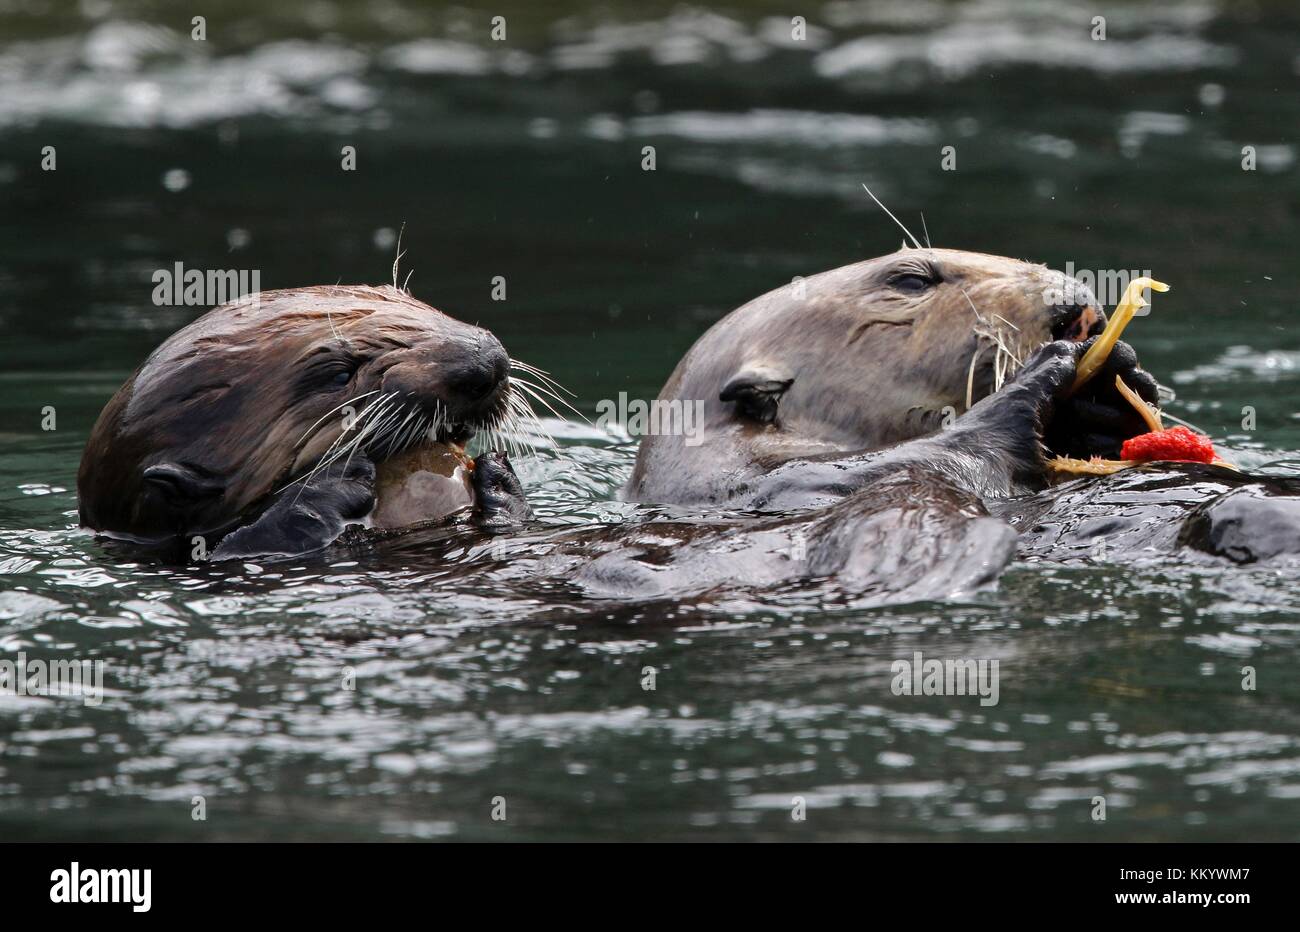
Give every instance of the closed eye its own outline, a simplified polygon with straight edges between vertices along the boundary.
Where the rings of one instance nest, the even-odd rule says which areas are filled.
[[[335,345],[318,348],[301,360],[296,380],[298,390],[303,396],[322,391],[339,391],[350,385],[365,359]]]
[[[894,275],[889,280],[890,286],[901,292],[912,294],[919,293],[937,284],[938,279],[917,273],[908,272]]]

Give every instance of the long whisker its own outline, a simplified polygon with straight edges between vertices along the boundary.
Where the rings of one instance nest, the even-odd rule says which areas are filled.
[[[367,439],[373,435],[377,436],[381,434],[394,417],[396,413],[392,409],[394,398],[390,397],[385,403],[382,412],[370,418],[360,434],[349,446],[344,466],[344,472],[350,466],[351,460],[358,449],[367,444]]]
[[[512,359],[512,365],[522,371],[540,380],[541,384],[515,374],[511,376],[511,381],[519,384],[522,390],[528,393],[542,404],[557,418],[566,419],[547,399],[561,405],[585,422],[589,420],[567,400],[560,395],[561,391],[571,397],[577,396],[541,370]]]
[[[573,393],[551,376],[549,372],[511,357],[510,362],[513,368],[517,368],[539,378],[550,387],[566,393],[572,397],[576,397]]]
[[[968,372],[966,394],[966,410],[971,409],[973,402],[973,383],[976,366],[979,357],[983,351],[983,346],[977,341],[975,350],[972,355]]]
[[[321,469],[331,464],[358,444],[369,434],[378,418],[384,413],[395,397],[395,392],[375,399],[357,419],[352,425],[353,429],[350,437],[348,431],[342,432],[309,475],[309,478]]]
[[[531,455],[536,455],[537,451],[535,446],[522,428],[521,421],[531,421],[529,412],[526,408],[526,402],[521,396],[512,395],[507,408],[496,420],[493,425],[493,433],[498,442],[505,444],[514,456],[522,456],[525,450]]]
[[[377,389],[350,398],[324,414],[312,425],[307,430],[299,439],[294,447],[300,446],[307,437],[322,423],[333,414],[353,403],[378,392]]]
[[[1021,356],[1008,345],[1007,332],[1000,324],[1019,334],[1019,328],[996,312],[993,316],[998,323],[993,323],[980,312],[965,289],[959,287],[977,321],[971,330],[976,338],[976,348],[972,355],[967,378],[967,410],[973,403],[973,380],[978,359],[987,343],[994,348],[993,366],[993,392],[999,391],[1008,376],[1023,364]]]
[[[422,417],[417,408],[412,408],[406,413],[406,417],[401,422],[390,434],[389,442],[387,448],[386,455],[393,456],[394,448],[398,440],[404,436],[413,420]]]
[[[504,439],[508,444],[522,448],[535,456],[537,449],[534,439],[540,439],[550,446],[556,445],[554,439],[544,427],[524,395],[512,392],[507,401],[507,407],[494,425],[498,436]]]
[[[364,427],[369,419],[379,407],[383,400],[383,397],[375,400],[355,419],[350,427],[341,431],[327,450],[315,468],[308,474],[308,478],[314,475],[322,465],[327,465],[337,456],[336,451],[340,454],[352,443],[355,437]]]
[[[556,418],[564,419],[547,400],[536,385],[524,379],[516,377],[511,380],[513,384],[518,385],[521,390],[545,407]],[[577,413],[567,402],[552,396],[553,399]]]
[[[317,474],[355,446],[364,435],[379,408],[394,396],[386,395],[372,400],[351,426],[351,430],[342,430],[315,465],[303,476],[289,481],[277,491],[282,491],[297,483],[301,483],[304,488]]]
[[[916,238],[870,190],[864,182],[862,186],[873,200],[899,227],[912,241],[916,249],[921,249],[920,243]]]
[[[398,234],[396,242],[396,253],[394,262],[392,268],[392,284],[395,290],[398,288],[397,284],[400,262],[406,253],[401,246],[401,242],[405,226],[405,221],[403,221]]]

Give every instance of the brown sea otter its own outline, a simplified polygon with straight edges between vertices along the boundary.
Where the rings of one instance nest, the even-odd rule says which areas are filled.
[[[77,480],[81,523],[98,532],[200,558],[299,554],[331,544],[349,523],[409,524],[467,510],[482,524],[507,523],[527,515],[527,506],[504,454],[481,456],[472,471],[462,447],[477,431],[494,436],[528,408],[511,392],[511,359],[491,332],[457,321],[394,287],[311,287],[257,294],[214,309],[173,335],[154,351],[104,408],[85,448]]]

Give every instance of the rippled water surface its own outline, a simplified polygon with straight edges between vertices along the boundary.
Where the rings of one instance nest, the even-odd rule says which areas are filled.
[[[452,580],[431,562],[315,562],[181,569],[121,561],[76,527],[75,475],[82,445],[103,403],[154,346],[196,312],[152,305],[152,271],[172,266],[260,269],[262,287],[388,279],[400,225],[415,296],[495,331],[513,354],[555,373],[590,417],[599,398],[653,397],[679,357],[711,322],[750,297],[800,276],[895,249],[901,234],[863,197],[862,181],[934,243],[1087,268],[1149,269],[1175,287],[1129,334],[1147,366],[1178,394],[1168,410],[1199,425],[1242,464],[1282,472],[1300,449],[1300,328],[1296,328],[1300,18],[1288,3],[1116,3],[1104,43],[1088,39],[1093,14],[1059,2],[832,2],[807,5],[808,38],[791,40],[788,4],[546,3],[478,10],[408,3],[225,2],[202,43],[190,39],[190,11],[162,2],[86,0],[78,5],[0,2],[0,655],[105,661],[101,704],[66,696],[0,696],[0,834],[7,838],[146,839],[1298,839],[1300,829],[1300,591],[1293,571],[1180,565],[1179,561],[1018,563],[996,589],[963,602],[851,610],[817,589],[683,604],[579,601],[562,587],[524,593],[491,578]],[[540,514],[555,523],[624,522],[634,509],[615,500],[635,447],[577,422],[551,422],[558,442],[520,467]],[[889,665],[914,655],[998,659],[1001,698],[894,696]],[[508,41],[489,41],[490,16],[506,13]],[[345,145],[357,148],[358,171],[338,170]],[[489,300],[495,275],[508,278],[508,301]],[[939,169],[945,145],[956,147],[957,171]],[[645,145],[656,147],[657,171],[640,170]],[[1255,146],[1257,170],[1241,170],[1244,145]],[[57,171],[40,170],[45,146],[57,152]],[[792,798],[805,799],[807,819],[791,819]]]

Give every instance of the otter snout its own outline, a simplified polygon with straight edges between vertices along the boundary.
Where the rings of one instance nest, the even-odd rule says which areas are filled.
[[[1080,342],[1098,334],[1104,329],[1106,317],[1091,289],[1080,280],[1056,272],[1059,277],[1051,286],[1043,291],[1043,298],[1048,307],[1052,340],[1065,340]]]
[[[509,383],[510,359],[501,343],[490,333],[476,328],[465,328],[469,332],[448,337],[417,347],[401,363],[390,368],[384,375],[384,391],[412,398],[429,411],[441,409],[451,421],[470,423],[488,419],[500,408]]]
[[[1093,303],[1075,303],[1053,307],[1051,314],[1051,334],[1053,340],[1066,340],[1076,342],[1081,342],[1102,332],[1106,323],[1106,315]]]
[[[476,404],[490,399],[507,382],[510,366],[509,357],[499,342],[489,335],[481,341],[477,351],[454,363],[443,376],[448,393],[470,404]]]

